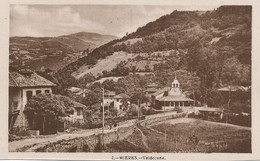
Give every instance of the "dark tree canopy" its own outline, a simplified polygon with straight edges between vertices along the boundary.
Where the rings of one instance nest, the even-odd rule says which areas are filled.
[[[73,103],[71,99],[67,97],[59,95],[47,94],[39,94],[37,95],[32,97],[26,104],[24,112],[29,115],[41,116],[48,117],[53,117],[64,116],[72,112],[73,111],[72,106],[73,108]]]

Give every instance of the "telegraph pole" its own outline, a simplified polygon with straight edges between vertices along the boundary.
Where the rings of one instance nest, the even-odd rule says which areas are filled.
[[[165,136],[164,140],[165,138],[165,145],[166,143],[167,138],[166,133],[166,113],[165,100],[164,101],[164,106],[163,110],[164,108],[163,114],[164,112],[165,122],[164,120],[165,123],[164,124]]]

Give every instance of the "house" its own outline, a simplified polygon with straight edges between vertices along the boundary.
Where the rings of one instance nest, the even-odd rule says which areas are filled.
[[[223,99],[221,100],[224,102],[222,102],[224,106],[227,106],[227,108],[232,110],[232,112],[239,113],[243,112],[250,113],[251,113],[251,86],[243,87],[245,86],[232,85],[228,85],[230,86],[223,87],[217,90],[220,92]]]
[[[114,101],[114,96],[116,95],[114,91],[110,91],[106,90],[104,93],[104,101],[103,99],[104,103],[104,106],[105,110],[108,110],[111,105]]]
[[[191,99],[185,96],[180,88],[180,84],[178,80],[175,78],[171,85],[171,87],[166,87],[162,89],[160,89],[152,95],[152,105],[155,109],[164,110],[170,110],[183,107],[190,106],[193,104],[194,100]]]
[[[124,107],[123,103],[124,105],[124,99],[126,102],[128,106],[130,104],[129,99],[131,98],[127,95],[123,93],[120,94],[116,95],[113,97],[114,101],[114,109],[118,110],[116,111],[120,111],[125,110],[123,109]]]
[[[159,88],[159,85],[156,83],[151,83],[147,85],[146,88],[145,92],[146,96],[150,97],[153,93],[157,92]]]
[[[9,72],[9,127],[10,131],[13,127],[23,128],[27,127],[28,123],[26,118],[23,112],[26,104],[29,99],[33,96],[37,94],[44,93],[52,93],[52,88],[56,86],[54,83],[29,70],[21,70],[17,72]]]
[[[223,92],[250,92],[251,88],[250,86],[246,87],[242,86],[231,85],[218,89],[218,91]]]
[[[72,88],[67,89],[74,94],[79,96],[86,97],[86,95],[89,91],[90,90],[86,89],[75,87],[70,87]]]
[[[88,108],[86,106],[78,102],[73,101],[73,109],[74,109],[73,113],[68,116],[70,117],[66,117],[66,121],[67,120],[74,122],[78,121],[79,122],[84,122],[84,113],[83,115],[84,109]]]
[[[108,90],[104,92],[104,108],[105,110],[109,110],[109,109],[113,108],[118,111],[124,110],[123,109],[123,100],[124,98],[127,102],[126,103],[130,104],[130,102],[128,101],[130,98],[129,96],[123,93],[116,95],[114,91],[108,91]]]

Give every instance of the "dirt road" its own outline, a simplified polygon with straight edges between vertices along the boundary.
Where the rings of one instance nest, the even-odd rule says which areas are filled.
[[[98,134],[102,133],[102,128],[98,128],[100,129],[92,129],[82,130],[70,133],[64,133],[51,135],[45,136],[42,137],[42,136],[34,138],[27,139],[10,142],[9,143],[9,150],[10,152],[19,151],[26,151],[28,152],[33,151],[38,148],[41,147],[42,147],[50,143],[57,142],[55,141],[66,139],[71,139],[79,137],[84,137],[89,136],[94,134]],[[106,133],[117,130],[117,128],[122,127],[127,127],[133,125],[131,124],[123,124],[125,125],[121,125],[111,130],[107,129],[106,128],[104,132]]]

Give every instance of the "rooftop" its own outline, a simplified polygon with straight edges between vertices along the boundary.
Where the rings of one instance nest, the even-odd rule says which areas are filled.
[[[114,91],[110,91],[106,90],[104,93],[104,95],[115,95],[115,92]]]
[[[163,88],[158,90],[154,93],[151,95],[156,96],[157,96],[165,92],[166,91],[168,91],[172,88],[170,87],[165,87]]]
[[[231,92],[242,91],[246,92],[250,91],[250,87],[238,86],[234,85],[231,85],[218,89],[218,91],[229,92],[230,91]]]
[[[155,92],[159,89],[153,88],[148,88],[148,89],[144,91],[148,92]]]
[[[118,99],[127,98],[131,98],[126,94],[123,93],[119,94],[113,97],[116,98],[120,98]]]
[[[86,106],[78,102],[74,101],[73,102],[74,108],[80,108],[81,107],[82,108],[86,108]]]
[[[146,86],[148,87],[156,87],[160,86],[156,83],[151,83]]]
[[[9,87],[40,87],[44,86],[48,87],[55,86],[57,85],[39,75],[34,72],[26,73],[25,74],[16,72],[9,72]]]
[[[193,99],[191,99],[183,95],[176,96],[174,95],[175,96],[170,95],[168,96],[163,96],[156,99],[159,101],[193,101]]]

